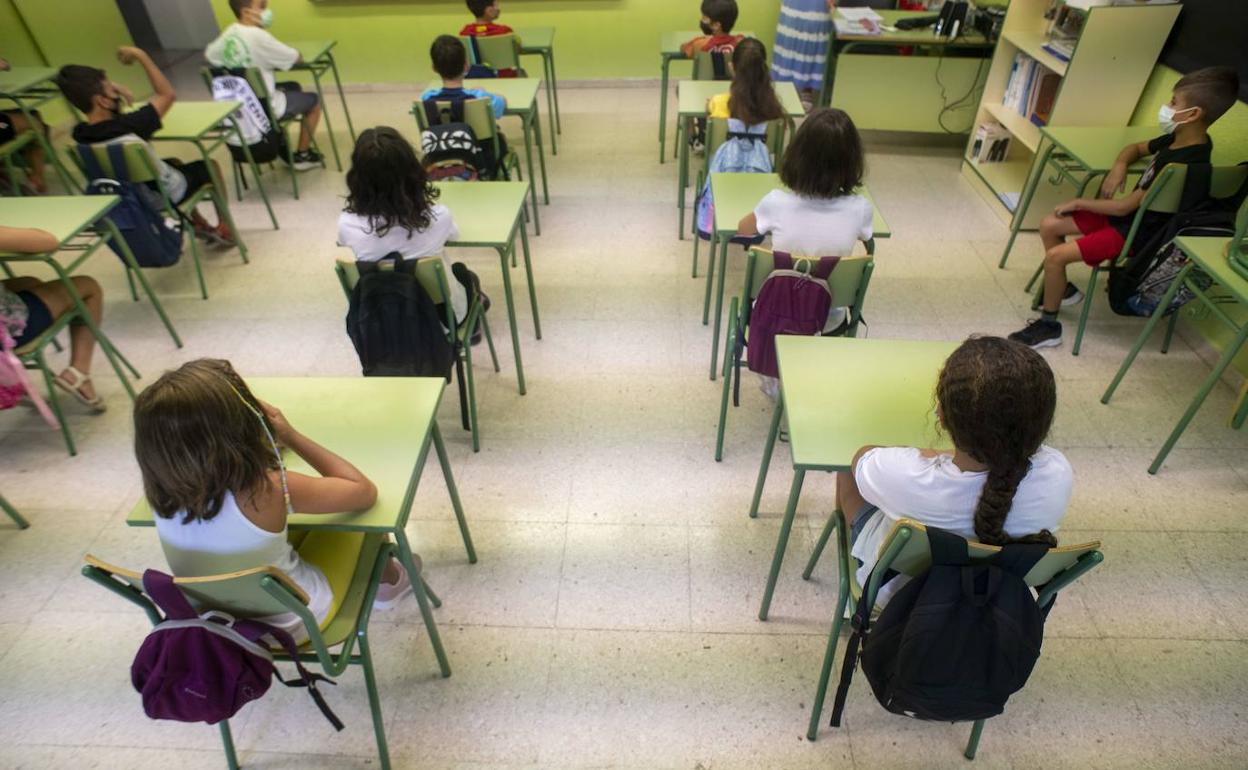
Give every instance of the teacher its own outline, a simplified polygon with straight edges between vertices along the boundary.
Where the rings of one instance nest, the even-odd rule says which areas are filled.
[[[792,82],[805,104],[809,105],[821,86],[832,28],[831,14],[836,6],[836,0],[782,0],[776,35],[771,72],[775,82]]]

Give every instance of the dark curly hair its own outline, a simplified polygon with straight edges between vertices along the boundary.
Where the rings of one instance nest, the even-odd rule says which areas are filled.
[[[801,196],[815,198],[830,198],[852,194],[861,186],[865,171],[864,152],[858,130],[846,112],[835,108],[821,108],[813,111],[806,117],[785,152],[780,168],[780,180],[794,192]]]
[[[1030,461],[1048,434],[1054,418],[1056,399],[1055,377],[1045,359],[1028,346],[999,337],[984,336],[967,338],[948,358],[940,374],[936,391],[941,421],[956,447],[987,467],[987,477],[974,513],[974,531],[979,541],[987,544],[1034,543],[1055,546],[1057,541],[1048,530],[1018,538],[1011,538],[1003,531],[1017,488],[1030,469]]]
[[[783,117],[784,111],[775,93],[766,59],[766,49],[763,43],[753,38],[746,38],[737,45],[732,54],[733,77],[730,89],[730,114],[748,125],[755,125]]]
[[[392,127],[379,126],[367,129],[360,134],[353,150],[351,167],[346,176],[348,190],[345,211],[368,218],[376,235],[383,236],[394,226],[402,227],[409,233],[426,230],[432,224],[431,209],[440,192],[429,182],[425,171],[411,144]]]

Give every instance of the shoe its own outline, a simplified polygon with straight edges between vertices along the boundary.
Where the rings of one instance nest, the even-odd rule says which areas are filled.
[[[99,414],[106,411],[107,407],[103,399],[98,393],[92,398],[88,398],[82,393],[82,388],[91,382],[91,377],[71,365],[67,367],[62,373],[53,379],[54,385],[71,396],[94,413]]]
[[[1042,348],[1060,346],[1062,341],[1062,323],[1055,321],[1050,321],[1040,318],[1031,321],[1021,330],[1009,335],[1009,339],[1026,345],[1037,350]]]
[[[383,582],[379,585],[374,599],[373,608],[379,610],[388,610],[393,608],[405,597],[413,592],[411,579],[401,562],[395,562],[399,565],[400,575],[398,581],[392,584]],[[423,567],[419,556],[414,554],[413,558],[418,571]]]
[[[300,171],[309,170],[321,166],[323,162],[322,155],[314,150],[310,150],[298,151],[294,153],[291,164],[294,169]]]
[[[1084,297],[1083,292],[1078,289],[1073,283],[1068,282],[1061,302],[1061,306],[1071,306],[1076,305],[1082,301]]]

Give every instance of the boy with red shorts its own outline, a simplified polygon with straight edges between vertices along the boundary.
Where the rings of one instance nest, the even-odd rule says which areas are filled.
[[[1114,260],[1120,253],[1134,217],[1145,194],[1163,168],[1169,164],[1209,164],[1213,145],[1207,129],[1235,103],[1239,87],[1237,72],[1231,67],[1210,67],[1190,73],[1176,83],[1171,100],[1159,109],[1159,122],[1164,134],[1150,141],[1126,146],[1104,179],[1098,199],[1077,199],[1061,204],[1041,222],[1040,233],[1044,248],[1044,291],[1040,317],[1008,337],[1037,349],[1061,344],[1062,326],[1057,317],[1060,306],[1078,304],[1083,294],[1066,279],[1066,266],[1081,261],[1091,266]],[[1145,157],[1153,156],[1132,193],[1118,199],[1112,196],[1123,190],[1130,165]],[[1146,211],[1136,235],[1136,242],[1142,242],[1166,223],[1169,215]],[[1207,191],[1185,191],[1181,211],[1195,205],[1207,195]],[[1067,241],[1067,236],[1078,236],[1072,241]]]

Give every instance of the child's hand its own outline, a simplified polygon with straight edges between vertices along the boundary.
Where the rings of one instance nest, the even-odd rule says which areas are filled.
[[[122,98],[126,105],[134,105],[134,96],[132,91],[127,87],[121,84],[113,82],[113,85],[117,92]]]
[[[275,440],[284,445],[289,445],[293,436],[297,433],[293,428],[279,409],[265,401],[257,399],[265,415],[273,429]]]
[[[1106,199],[1113,198],[1117,193],[1125,191],[1125,185],[1127,173],[1127,168],[1121,164],[1116,164],[1106,175],[1100,189],[1100,197]]]
[[[1059,217],[1067,217],[1071,215],[1076,211],[1080,210],[1080,202],[1076,199],[1059,205],[1054,209],[1054,214]]]
[[[117,51],[117,57],[119,62],[123,65],[129,65],[139,60],[146,55],[142,49],[131,46],[120,46]]]

